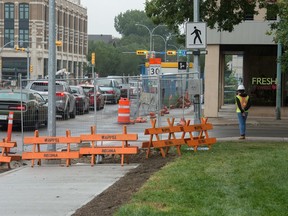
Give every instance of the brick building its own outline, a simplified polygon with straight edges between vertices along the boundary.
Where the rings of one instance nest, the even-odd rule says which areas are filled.
[[[27,77],[27,69],[29,69],[30,77],[33,79],[45,77],[48,73],[48,60],[49,56],[48,49],[49,27],[49,0],[20,0],[16,1],[8,0],[0,0],[0,80],[15,79],[21,73],[23,77]],[[56,56],[57,62],[57,71],[64,68],[75,77],[83,77],[83,65],[86,61],[86,57],[88,50],[87,19],[87,9],[81,5],[81,0],[56,0],[56,9],[55,13],[56,17],[56,40],[62,42],[62,46],[57,46]],[[17,45],[21,49],[18,51],[14,50]]]

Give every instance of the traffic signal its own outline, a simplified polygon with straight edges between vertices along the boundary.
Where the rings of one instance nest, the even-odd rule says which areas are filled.
[[[33,71],[33,65],[30,65],[30,73],[34,72]]]
[[[147,55],[145,54],[149,51],[145,50],[137,50],[136,53],[136,55]]]
[[[167,55],[176,55],[176,51],[174,50],[168,50],[167,53]]]
[[[91,58],[91,64],[94,65],[95,65],[95,53],[93,51]]]
[[[21,47],[23,48],[19,48],[19,46],[17,45],[14,47],[17,53],[19,51],[25,52],[26,51],[25,48]]]
[[[62,46],[62,41],[57,41],[55,42],[56,46]]]

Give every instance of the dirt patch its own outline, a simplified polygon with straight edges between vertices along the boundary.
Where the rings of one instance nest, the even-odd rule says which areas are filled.
[[[133,193],[137,192],[141,186],[145,183],[154,172],[156,172],[168,162],[173,160],[175,158],[175,154],[169,154],[169,156],[163,159],[159,153],[160,152],[154,152],[147,160],[145,157],[145,153],[144,151],[137,155],[130,156],[130,163],[137,163],[140,165],[138,167],[132,170],[110,187],[106,190],[100,194],[91,201],[76,211],[72,216],[94,216],[98,215],[105,216],[110,216],[122,205],[129,201]],[[103,163],[109,163],[114,162],[114,158],[105,159],[104,157]],[[120,164],[120,160],[116,159],[115,162]]]

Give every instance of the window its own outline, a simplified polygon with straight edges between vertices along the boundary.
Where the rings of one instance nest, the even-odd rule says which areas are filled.
[[[28,47],[29,43],[29,29],[19,29],[19,47]]]
[[[14,29],[5,29],[4,35],[5,39],[4,43],[6,44],[10,42],[11,42],[7,47],[14,47],[14,42],[12,42],[10,41],[14,41]]]
[[[14,19],[14,4],[10,3],[5,3],[5,19]]]
[[[20,21],[22,19],[27,19],[25,20],[29,19],[29,5],[25,3],[21,3],[20,5],[19,3],[19,17]]]

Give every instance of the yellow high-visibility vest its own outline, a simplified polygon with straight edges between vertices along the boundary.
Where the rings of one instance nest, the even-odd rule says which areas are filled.
[[[242,108],[244,110],[244,109],[247,105],[249,98],[248,94],[246,97],[242,97],[238,95],[236,96],[239,100]],[[237,103],[237,101],[235,101],[236,105],[236,112],[238,113],[242,112],[241,111],[238,106]],[[246,112],[247,112],[249,111],[244,111]]]

